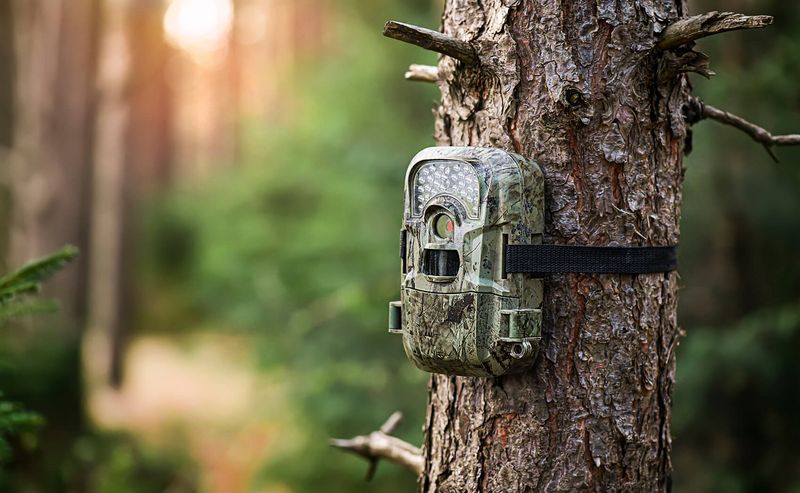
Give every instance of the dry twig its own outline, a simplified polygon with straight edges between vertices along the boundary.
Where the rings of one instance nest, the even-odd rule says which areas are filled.
[[[438,82],[438,68],[434,66],[414,64],[410,65],[408,70],[405,74],[405,79],[410,81],[431,82]]]
[[[455,58],[467,65],[473,66],[479,63],[478,55],[470,43],[453,38],[440,32],[404,23],[393,21],[387,21],[382,32],[384,36],[411,44]]]
[[[720,12],[714,11],[709,13],[683,18],[669,25],[665,30],[657,45],[661,50],[667,50],[675,48],[701,38],[716,34],[736,30],[768,27],[773,21],[773,17],[766,15],[749,16],[731,12]]]
[[[744,132],[757,142],[762,144],[771,157],[777,162],[778,160],[773,150],[773,146],[788,145],[800,145],[800,134],[772,135],[769,131],[738,116],[728,112],[706,104],[699,99],[692,97],[689,101],[687,115],[688,123],[693,123],[705,119],[711,119],[727,125],[732,126]]]
[[[363,436],[359,436],[349,439],[330,439],[330,445],[337,448],[359,455],[367,459],[370,463],[366,478],[369,482],[374,475],[378,462],[382,458],[403,466],[419,475],[424,467],[424,460],[420,449],[402,440],[390,435],[402,418],[402,413],[398,411],[391,415],[379,430]]]

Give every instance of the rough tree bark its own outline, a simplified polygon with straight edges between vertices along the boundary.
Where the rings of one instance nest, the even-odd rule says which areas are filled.
[[[435,136],[439,145],[495,146],[535,159],[544,171],[546,191],[546,243],[587,245],[668,245],[678,243],[684,141],[687,133],[681,110],[688,97],[688,84],[672,55],[656,48],[665,27],[685,14],[683,0],[599,0],[588,2],[554,2],[547,0],[446,0],[442,32],[476,47],[481,64],[473,67],[448,57],[440,58],[438,78],[443,100],[436,110]],[[423,450],[426,464],[419,483],[422,492],[633,491],[665,491],[670,485],[670,411],[678,328],[676,322],[677,273],[644,275],[564,275],[548,278],[545,290],[544,342],[541,357],[532,373],[495,379],[432,376]]]

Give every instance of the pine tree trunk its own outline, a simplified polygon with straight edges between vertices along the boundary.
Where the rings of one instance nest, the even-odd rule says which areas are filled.
[[[15,94],[15,82],[16,62],[12,0],[0,0],[0,272],[7,272],[6,264],[10,229],[11,207],[11,197],[10,182],[11,176],[10,163],[14,142]]]
[[[553,2],[549,0],[447,0],[443,17],[444,33],[476,43],[482,64],[472,69],[444,56],[439,63],[443,100],[436,113],[436,139],[440,145],[495,146],[535,159],[544,171],[546,191],[546,243],[587,245],[666,245],[678,243],[683,153],[686,130],[680,109],[689,91],[685,76],[666,70],[664,55],[653,47],[660,31],[686,11],[682,0],[598,0],[590,2]],[[678,330],[676,324],[677,274],[640,275],[559,275],[546,280],[544,338],[540,359],[531,373],[495,379],[432,376],[424,448],[426,462],[420,488],[422,492],[649,491],[670,490],[670,408]]]
[[[99,57],[97,83],[98,93],[94,155],[96,162],[93,179],[93,204],[91,227],[91,262],[89,272],[89,322],[83,340],[84,372],[88,382],[99,389],[109,383],[115,386],[121,385],[122,336],[125,330],[124,308],[127,288],[126,279],[126,212],[130,203],[132,186],[132,169],[125,164],[128,153],[127,138],[130,126],[131,37],[128,28],[131,1],[109,3],[105,5]]]
[[[4,254],[7,265],[18,266],[34,257],[49,254],[69,242],[86,252],[88,236],[85,226],[90,204],[88,191],[92,164],[90,152],[93,122],[93,85],[96,39],[93,29],[97,22],[97,0],[68,1],[62,0],[13,0],[5,7],[10,17],[5,19],[6,29],[12,29],[15,64],[13,72],[6,72],[13,94],[12,118],[9,122],[11,142],[9,152],[1,156],[10,196],[7,218],[9,239]],[[46,291],[61,302],[61,317],[72,330],[70,336],[76,336],[85,320],[86,255],[82,255],[62,273],[47,284]]]

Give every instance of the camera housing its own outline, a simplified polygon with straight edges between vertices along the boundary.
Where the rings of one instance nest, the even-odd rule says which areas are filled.
[[[537,164],[518,155],[494,148],[460,147],[431,147],[421,151],[413,158],[406,173],[403,223],[401,233],[401,300],[390,303],[389,331],[401,335],[407,357],[421,370],[454,375],[492,377],[528,370],[536,360],[541,338],[542,279],[528,274],[505,272],[506,245],[541,244],[544,218],[544,185],[541,170]]]

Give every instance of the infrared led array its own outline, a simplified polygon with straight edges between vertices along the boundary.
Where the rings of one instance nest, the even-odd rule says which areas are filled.
[[[417,215],[421,214],[426,204],[434,197],[440,195],[448,195],[459,200],[466,210],[469,216],[475,217],[478,211],[479,191],[478,177],[472,166],[467,163],[458,161],[432,161],[421,166],[416,173],[413,188],[413,212]]]

